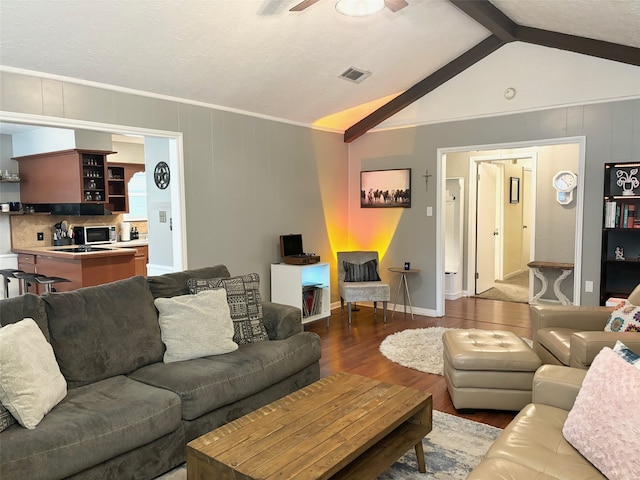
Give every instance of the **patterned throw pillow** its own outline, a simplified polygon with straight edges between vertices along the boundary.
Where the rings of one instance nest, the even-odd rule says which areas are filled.
[[[0,433],[16,422],[15,418],[11,414],[1,403],[0,406]]]
[[[640,369],[640,356],[631,350],[623,343],[619,340],[617,340],[615,345],[613,351],[623,359],[635,367],[635,368]]]
[[[610,315],[608,320],[603,331],[614,332],[640,332],[640,306],[635,306],[626,301],[624,302],[620,302]]]
[[[263,323],[262,302],[259,287],[259,276],[256,272],[246,275],[227,278],[200,279],[196,278],[189,279],[187,283],[190,292],[194,294],[207,290],[222,288],[226,289],[227,300],[234,326],[234,332],[233,341],[239,345],[264,341],[268,341],[268,335]]]
[[[345,272],[344,282],[356,282],[377,281],[381,280],[378,274],[378,264],[377,260],[373,259],[362,264],[354,264],[349,262],[343,261],[343,264]]]

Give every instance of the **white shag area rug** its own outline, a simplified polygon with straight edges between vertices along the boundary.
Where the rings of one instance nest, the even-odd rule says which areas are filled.
[[[427,373],[443,375],[443,352],[442,335],[445,331],[453,329],[442,327],[430,327],[428,328],[414,329],[404,330],[388,336],[383,340],[379,347],[380,352],[388,359],[403,366]]]
[[[438,327],[429,327],[418,329],[409,329],[387,336],[379,346],[380,352],[388,359],[403,366],[427,373],[443,375],[443,353],[442,334],[448,330],[458,330],[454,328]],[[532,341],[526,338],[522,339],[532,347]]]

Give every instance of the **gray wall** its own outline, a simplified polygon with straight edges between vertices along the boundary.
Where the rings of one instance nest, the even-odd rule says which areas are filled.
[[[342,140],[342,135],[193,105],[156,99],[52,80],[3,72],[0,76],[0,103],[3,111],[74,119],[109,124],[179,132],[183,135],[187,251],[189,268],[225,263],[233,274],[258,272],[262,278],[261,289],[266,299],[270,298],[270,263],[279,261],[279,235],[293,232],[303,234],[305,250],[316,252],[324,260],[335,264],[327,226],[332,218],[346,218],[346,196],[347,147]]]
[[[225,262],[233,273],[259,272],[263,279],[263,294],[268,295],[269,264],[278,260],[278,236],[283,233],[303,233],[306,251],[313,251],[332,264],[332,278],[335,282],[334,254],[337,250],[381,245],[374,237],[387,236],[381,272],[384,278],[390,280],[385,267],[409,261],[423,272],[412,284],[412,300],[415,306],[435,310],[435,262],[436,216],[426,217],[426,206],[436,207],[436,177],[431,177],[428,192],[424,187],[424,171],[436,176],[436,148],[505,143],[586,135],[585,209],[582,268],[583,280],[594,280],[595,293],[582,293],[583,304],[597,304],[599,291],[603,163],[640,160],[640,100],[613,102],[368,133],[348,146],[343,143],[341,135],[203,107],[77,85],[4,72],[0,76],[0,103],[5,111],[182,132],[184,136],[186,219],[189,268]],[[388,211],[359,208],[359,170],[400,167],[413,168],[413,208]]]
[[[357,196],[351,195],[349,201],[351,228],[361,229],[368,224],[383,229],[385,221],[394,232],[382,263],[384,272],[387,266],[401,265],[406,258],[423,271],[412,283],[412,303],[419,307],[436,310],[436,216],[426,216],[426,206],[436,207],[435,176],[431,177],[428,192],[421,176],[428,168],[430,174],[436,174],[437,148],[450,148],[466,146],[496,144],[578,136],[586,136],[585,176],[579,180],[585,183],[582,252],[582,289],[586,280],[593,280],[594,293],[582,292],[582,305],[597,305],[599,301],[601,231],[602,226],[603,164],[609,162],[640,161],[640,100],[630,100],[509,115],[473,120],[453,122],[368,133],[351,144],[349,164],[350,192],[358,191],[359,171],[374,168],[409,167],[413,168],[412,203],[413,207],[402,212],[396,228],[394,223],[389,225],[388,213],[376,211],[376,216],[371,216],[371,210],[360,209]],[[387,281],[393,279],[386,274]],[[354,242],[353,248],[360,246]]]

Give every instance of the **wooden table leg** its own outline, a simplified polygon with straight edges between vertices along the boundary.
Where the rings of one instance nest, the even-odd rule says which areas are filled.
[[[420,473],[426,473],[426,466],[425,462],[424,451],[422,441],[421,441],[415,445],[415,450],[417,459],[418,467]]]

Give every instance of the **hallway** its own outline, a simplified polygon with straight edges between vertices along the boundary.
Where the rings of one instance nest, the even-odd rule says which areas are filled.
[[[497,280],[494,287],[482,293],[474,296],[478,298],[524,303],[528,303],[529,289],[529,271],[525,271],[514,276],[507,280],[501,281]]]

